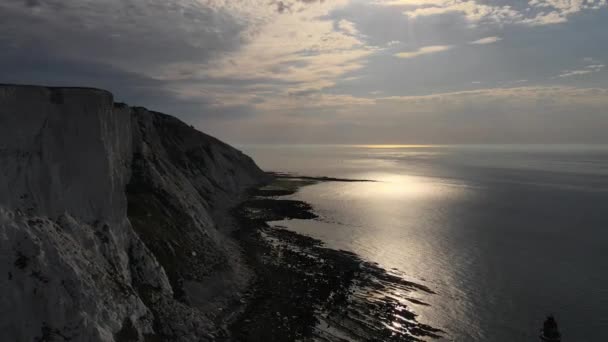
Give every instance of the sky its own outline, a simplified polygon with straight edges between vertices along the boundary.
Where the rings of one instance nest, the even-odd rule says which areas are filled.
[[[96,87],[113,91],[117,100],[174,115],[199,129],[231,143],[429,144],[532,143],[608,143],[608,0],[182,0],[1,0],[0,5],[0,83],[13,83]]]

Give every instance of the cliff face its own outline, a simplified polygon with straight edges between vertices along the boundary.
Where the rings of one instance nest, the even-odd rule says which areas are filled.
[[[165,340],[194,341],[213,337],[213,331],[224,318],[221,309],[233,304],[246,284],[248,272],[240,261],[238,250],[228,236],[229,224],[224,212],[238,200],[242,191],[266,178],[251,159],[227,145],[193,129],[173,117],[113,103],[112,95],[104,91],[91,89],[0,86],[0,275],[1,308],[0,327],[3,339],[13,341],[114,341]]]

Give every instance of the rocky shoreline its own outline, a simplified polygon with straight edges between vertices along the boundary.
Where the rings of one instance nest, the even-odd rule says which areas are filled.
[[[0,330],[5,341],[171,341],[188,342],[234,340],[238,341],[347,340],[415,340],[438,335],[439,331],[416,322],[416,316],[395,298],[406,298],[409,291],[431,291],[400,279],[350,253],[324,248],[321,242],[269,225],[269,221],[292,218],[316,219],[310,204],[278,197],[295,193],[299,187],[326,181],[357,181],[336,179],[265,174],[249,156],[169,115],[114,102],[113,94],[98,89],[0,85],[0,204],[0,271],[7,275],[0,279],[0,291],[9,294],[0,298],[0,309],[11,314],[0,317]],[[247,188],[272,183],[247,193]],[[229,211],[244,199],[243,205]]]
[[[432,294],[431,290],[424,286],[403,280],[399,275],[387,271],[372,263],[363,260],[354,253],[326,248],[321,241],[278,227],[271,226],[268,222],[287,219],[313,219],[318,218],[310,204],[280,197],[295,193],[300,187],[327,181],[358,181],[324,178],[304,177],[274,173],[274,183],[251,191],[251,197],[233,211],[241,229],[234,234],[245,252],[247,262],[256,274],[251,290],[246,296],[244,312],[228,327],[230,338],[241,341],[282,341],[305,340],[336,341],[421,341],[441,337],[443,331],[418,322],[416,314],[408,308],[408,304],[427,305],[418,299],[412,298],[408,294],[417,291]]]

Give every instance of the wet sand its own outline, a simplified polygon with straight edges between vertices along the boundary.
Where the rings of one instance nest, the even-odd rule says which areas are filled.
[[[254,270],[256,275],[254,284],[244,300],[245,306],[244,312],[229,327],[229,335],[236,341],[283,341],[304,340],[337,341],[421,341],[441,337],[444,332],[417,321],[417,316],[411,309],[411,305],[427,305],[412,296],[415,292],[433,293],[427,287],[404,280],[395,270],[387,271],[372,263],[363,260],[353,253],[326,248],[320,240],[307,237],[279,227],[270,226],[268,222],[289,219],[314,219],[318,217],[308,203],[278,197],[295,193],[300,187],[327,181],[366,181],[293,176],[275,173],[275,182],[251,192],[251,197],[233,211],[241,228],[236,232],[237,238],[245,252],[247,261]]]

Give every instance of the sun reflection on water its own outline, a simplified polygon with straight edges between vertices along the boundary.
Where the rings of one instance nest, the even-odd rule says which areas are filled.
[[[373,182],[337,183],[325,183],[301,189],[298,198],[317,205],[322,217],[316,221],[292,221],[279,223],[299,232],[322,239],[332,248],[354,251],[366,260],[372,260],[387,270],[393,269],[402,279],[430,286],[434,291],[439,290],[433,283],[451,283],[459,277],[452,272],[450,252],[452,243],[444,238],[446,222],[458,223],[450,210],[453,202],[475,193],[468,185],[451,179],[402,174],[377,172],[350,174],[350,178],[374,180]],[[392,300],[418,315],[421,321],[442,328],[446,328],[444,318],[437,315],[442,306],[441,299],[444,295],[430,295],[413,291],[400,291],[394,288],[386,292],[374,294],[368,300],[378,300],[375,295]],[[390,330],[404,330],[397,325],[404,322],[398,311],[382,322]]]
[[[373,173],[375,174],[364,174],[359,176],[374,180],[375,182],[358,183],[350,186],[344,190],[345,195],[356,197],[363,197],[371,199],[377,198],[381,200],[417,197],[454,195],[463,190],[464,185],[460,184],[454,182],[450,183],[424,177],[407,175]]]
[[[349,145],[352,147],[362,148],[375,149],[405,149],[409,148],[413,149],[418,148],[437,148],[446,146],[444,145],[438,145],[424,144],[420,145],[416,144],[373,144],[369,145]]]

